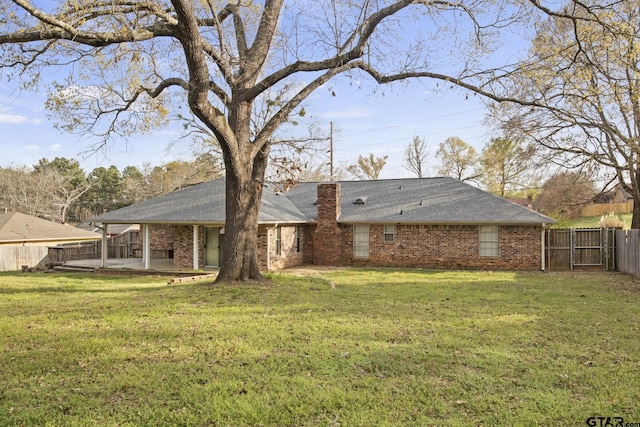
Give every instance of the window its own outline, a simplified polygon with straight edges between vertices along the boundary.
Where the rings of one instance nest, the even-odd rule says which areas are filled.
[[[297,224],[299,225],[296,225],[296,252],[300,252],[301,250],[301,225]]]
[[[383,229],[384,237],[384,241],[387,242],[393,242],[395,239],[395,225],[384,225],[384,231]]]
[[[280,255],[281,253],[281,228],[280,226],[276,226],[276,240],[275,245],[276,243],[275,250],[276,255]]]
[[[498,257],[498,226],[479,226],[479,256],[484,257]]]
[[[354,258],[364,259],[369,258],[369,225],[353,225],[353,254]]]

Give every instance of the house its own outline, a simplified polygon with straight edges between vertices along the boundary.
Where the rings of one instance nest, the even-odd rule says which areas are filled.
[[[49,262],[49,248],[59,245],[87,241],[97,241],[101,239],[101,234],[75,228],[71,226],[54,222],[17,212],[2,212],[0,216],[0,271],[14,271],[19,270],[26,266],[30,268],[45,267]]]
[[[524,270],[544,269],[544,228],[555,220],[449,177],[362,181],[350,181],[323,183],[300,183],[289,192],[279,192],[267,186],[264,190],[259,218],[258,255],[262,270],[276,269],[303,264],[443,268],[462,268]],[[148,269],[151,257],[172,258],[176,267],[197,269],[218,266],[224,253],[223,238],[225,230],[225,180],[218,179],[97,216],[90,221],[106,224],[141,224],[143,262]]]
[[[139,231],[139,224],[113,224],[108,226],[107,233],[108,237],[111,238],[121,235],[124,233],[136,232]],[[102,224],[96,223],[92,223],[84,222],[77,225],[76,227],[80,229],[101,233],[102,229]]]

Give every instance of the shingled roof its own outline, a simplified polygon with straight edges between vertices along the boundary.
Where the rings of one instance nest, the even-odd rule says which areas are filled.
[[[200,184],[138,203],[91,218],[88,222],[112,224],[143,223],[156,224],[225,224],[225,180],[222,178]],[[264,192],[259,218],[260,223],[291,222],[297,223],[306,222],[307,218],[302,213],[286,196],[267,189]]]
[[[438,177],[434,178],[416,178],[364,181],[341,181],[341,214],[338,222],[347,223],[397,223],[460,224],[545,224],[555,223],[553,219],[494,195],[468,184],[449,177]],[[309,202],[309,193],[315,197],[317,183],[303,183],[288,193],[288,197],[310,218],[315,219],[317,215],[316,206]],[[365,202],[355,203],[358,198]]]
[[[50,221],[36,217],[17,212],[10,212],[6,213],[0,213],[0,243],[33,242],[58,242],[71,241],[98,240],[102,238],[101,234],[76,228],[71,226]]]
[[[472,186],[449,177],[413,178],[366,181],[341,181],[341,214],[337,221],[345,223],[482,224],[519,224],[526,225],[555,223],[553,219]],[[126,207],[94,217],[89,221],[111,224],[138,223],[176,224],[225,224],[225,179],[217,179]],[[317,183],[304,182],[287,192],[278,192],[269,186],[265,187],[259,219],[259,223],[296,223],[315,222],[317,218]],[[364,203],[353,204],[357,198],[362,198]]]

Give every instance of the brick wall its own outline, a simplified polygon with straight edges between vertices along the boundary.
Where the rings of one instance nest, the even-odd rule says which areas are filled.
[[[336,221],[340,214],[340,183],[324,183],[317,186],[317,207],[318,211],[317,222],[317,227],[313,237],[313,263],[317,265],[338,265],[342,263],[343,241],[342,232]]]
[[[193,266],[193,225],[174,226],[174,265],[178,267],[191,269]],[[203,226],[198,226],[198,264],[200,269],[204,268],[204,239],[205,231]]]
[[[270,269],[279,269],[303,264],[303,255],[305,236],[304,226],[301,235],[301,252],[297,251],[296,226],[281,226],[281,254],[276,256],[276,238],[275,227],[260,225],[258,231],[258,261],[261,270],[267,271],[267,247],[270,252],[269,255]],[[174,264],[179,268],[193,268],[193,226],[188,226],[174,226]],[[204,269],[204,246],[205,232],[204,227],[200,226],[198,232],[199,241],[198,246],[199,266]],[[223,234],[219,238],[224,239]]]
[[[174,247],[174,227],[170,225],[155,225],[149,225],[149,228],[151,258],[169,258],[173,255]],[[141,232],[138,234],[139,246],[142,250],[144,246],[144,233],[142,232],[143,226],[141,223]]]
[[[383,225],[369,225],[369,259],[353,259],[353,227],[349,225],[341,225],[344,238],[344,263],[351,265],[438,268],[468,268],[508,270],[535,270],[541,268],[541,226],[499,226],[499,257],[479,257],[479,235],[478,226],[454,225],[396,225],[394,242],[384,242]]]
[[[295,225],[286,225],[280,226],[281,233],[280,254],[277,254],[276,227],[269,227],[268,231],[269,249],[269,264],[268,269],[272,270],[285,268],[303,264],[304,261],[303,256],[305,236],[305,228],[300,226],[300,241],[298,247],[298,243]],[[261,262],[262,269],[262,261],[265,260],[264,266],[266,270],[266,247],[260,246],[263,250],[259,252],[259,258]]]

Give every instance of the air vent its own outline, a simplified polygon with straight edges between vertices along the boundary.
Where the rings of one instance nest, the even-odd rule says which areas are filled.
[[[365,205],[367,200],[367,197],[365,196],[360,196],[355,199],[353,203],[355,205]]]

